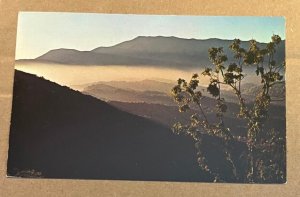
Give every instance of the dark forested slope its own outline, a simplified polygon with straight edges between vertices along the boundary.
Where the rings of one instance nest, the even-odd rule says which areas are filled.
[[[82,94],[38,77],[18,71],[16,71],[15,76],[14,92],[8,167],[8,175],[15,175],[20,171],[33,169],[42,173],[43,177],[66,178],[90,178],[113,179],[170,180],[208,180],[211,178],[200,172],[196,162],[193,144],[189,140],[173,135],[169,129],[151,121],[119,110],[97,99]]]
[[[174,135],[168,128],[152,121],[120,110],[102,101],[46,80],[27,73],[16,71],[15,76],[13,104],[9,144],[8,175],[13,176],[20,176],[21,172],[33,170],[41,173],[43,177],[54,178],[109,179],[144,180],[191,181],[212,181],[212,177],[201,171],[197,164],[196,154],[193,142],[186,138]],[[230,172],[225,161],[216,149],[218,140],[207,138],[204,144],[209,159],[227,176],[227,180],[230,181]],[[237,159],[243,149],[241,144],[237,144]]]

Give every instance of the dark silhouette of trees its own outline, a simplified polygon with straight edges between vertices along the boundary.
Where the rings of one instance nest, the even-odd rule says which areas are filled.
[[[201,145],[205,136],[212,136],[220,139],[220,145],[222,149],[224,157],[230,165],[231,173],[234,178],[234,182],[267,183],[278,182],[285,182],[286,178],[285,141],[285,136],[275,128],[271,129],[266,129],[265,124],[269,117],[269,112],[270,104],[274,101],[270,94],[270,89],[278,83],[282,83],[284,79],[282,72],[285,68],[285,63],[275,61],[274,56],[277,47],[281,41],[280,35],[273,35],[270,42],[263,49],[259,48],[255,40],[250,40],[249,45],[247,49],[241,47],[241,41],[236,38],[229,47],[234,55],[234,62],[227,63],[228,59],[222,48],[209,48],[208,54],[213,66],[206,68],[201,75],[210,79],[207,90],[216,100],[216,107],[215,112],[217,117],[217,121],[210,121],[202,105],[203,94],[199,89],[199,84],[200,76],[195,73],[189,81],[179,78],[178,83],[172,90],[172,94],[179,107],[179,111],[185,112],[192,108],[198,108],[197,113],[193,114],[187,123],[178,122],[173,125],[173,133],[187,135],[194,139],[197,152],[199,166],[205,171],[210,173],[214,178],[216,182],[227,181],[226,175],[221,172],[211,168],[207,159],[207,155],[203,154]],[[239,107],[239,112],[236,117],[247,122],[246,137],[244,141],[238,137],[233,135],[224,120],[224,114],[227,110],[226,102],[222,95],[223,87],[229,88],[236,95]],[[241,85],[245,78],[245,73],[242,69],[246,67],[251,67],[261,82],[260,90],[252,104],[246,103],[241,90]],[[240,156],[245,163],[245,168],[238,167],[241,160],[237,160],[233,157],[234,145],[237,140],[246,144],[245,154]]]

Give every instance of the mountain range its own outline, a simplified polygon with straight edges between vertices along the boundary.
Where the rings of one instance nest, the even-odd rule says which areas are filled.
[[[85,94],[90,95],[105,101],[114,106],[122,110],[158,122],[169,127],[171,127],[176,121],[186,122],[192,114],[197,113],[198,108],[193,107],[188,113],[180,113],[176,102],[172,99],[170,91],[175,83],[167,82],[163,82],[152,80],[143,80],[141,81],[100,81],[92,84],[88,84],[81,86],[81,92]],[[270,95],[275,99],[282,99],[284,101],[272,102],[270,109],[270,123],[266,124],[266,128],[273,126],[279,130],[284,130],[285,122],[285,104],[284,100],[285,96],[285,87],[284,83],[280,83],[273,86],[270,91]],[[232,91],[226,90],[223,90],[222,95],[225,99],[228,111],[225,114],[226,124],[231,130],[234,135],[245,136],[246,126],[245,122],[235,117],[239,112],[236,95]],[[207,116],[212,122],[216,122],[217,118],[215,114],[216,100],[206,91],[206,87],[200,85],[199,89],[202,93],[203,97],[201,101],[203,107],[207,114]],[[263,88],[258,85],[249,83],[246,83],[241,86],[242,88],[243,97],[248,105],[252,106],[257,93]]]
[[[126,41],[110,47],[99,47],[89,51],[81,51],[74,49],[54,49],[34,59],[28,60],[17,60],[20,62],[24,61],[41,62],[54,63],[72,65],[116,65],[139,66],[167,67],[170,68],[178,68],[186,70],[199,68],[210,64],[208,57],[208,49],[212,47],[223,47],[225,54],[228,54],[229,61],[233,61],[233,56],[230,52],[229,46],[232,42],[232,40],[225,40],[213,38],[204,40],[196,39],[189,39],[174,37],[168,37],[158,36],[154,37],[140,36],[130,40]],[[274,59],[279,62],[283,61],[285,57],[285,40],[280,44]],[[242,41],[240,46],[248,48],[249,41]],[[258,43],[258,47],[265,47],[267,43]]]
[[[188,138],[174,135],[168,127],[146,118],[131,114],[93,97],[81,93],[28,73],[17,71],[15,72],[13,101],[9,142],[9,154],[7,172],[7,176],[34,177],[37,173],[38,177],[53,178],[102,179],[113,180],[140,180],[173,181],[212,181],[213,177],[200,169],[197,163],[196,154],[193,141]],[[220,139],[203,135],[203,153],[207,155],[207,159],[213,168],[222,173],[223,178],[229,182],[233,180],[230,168],[220,148]],[[234,159],[239,160],[242,153],[245,149],[245,145],[241,142],[234,142]],[[243,170],[244,163],[240,162],[239,169]]]
[[[91,95],[97,98],[107,101],[135,102],[141,102],[161,104],[168,105],[177,105],[173,100],[171,96],[171,89],[175,86],[176,82],[168,81],[163,82],[151,79],[144,79],[146,80],[134,81],[99,81],[94,83],[78,85],[71,85],[72,88],[80,91],[85,94]],[[242,94],[244,99],[248,102],[253,102],[256,96],[262,88],[261,85],[250,83],[244,83],[241,87]],[[275,98],[285,98],[285,85],[284,81],[281,83],[275,84],[270,90],[270,95]],[[230,90],[223,90],[222,95],[227,102],[236,103],[237,101],[236,95]],[[207,102],[210,98],[213,100],[212,96],[208,93],[205,86],[199,85],[198,88],[206,98]],[[277,104],[283,105],[285,102],[278,102]],[[210,102],[210,105],[214,105],[214,102]]]

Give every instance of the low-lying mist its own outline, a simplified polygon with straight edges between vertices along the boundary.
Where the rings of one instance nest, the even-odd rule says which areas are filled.
[[[47,79],[63,85],[67,85],[68,86],[85,84],[92,83],[100,81],[138,81],[146,79],[153,79],[157,80],[175,82],[179,77],[183,78],[190,79],[193,73],[197,72],[201,72],[201,70],[195,71],[186,71],[177,69],[161,68],[156,68],[148,66],[130,66],[122,65],[118,66],[114,65],[104,66],[82,66],[78,65],[74,66],[72,65],[52,64],[30,63],[18,63],[17,61],[15,68],[25,72],[34,74],[38,76],[42,76]]]
[[[101,81],[139,81],[147,79],[151,79],[159,81],[170,82],[175,84],[175,82],[178,78],[182,78],[188,80],[190,79],[193,73],[201,73],[203,69],[188,71],[176,69],[151,67],[149,66],[130,66],[122,65],[118,66],[114,65],[104,66],[90,66],[53,64],[24,62],[16,62],[15,68],[18,70],[37,75],[54,82],[59,83],[57,84],[68,86],[74,89],[80,90],[79,86],[90,84]],[[209,82],[209,77],[201,77],[200,84],[206,86]],[[254,77],[249,77],[248,75],[247,83],[255,83]]]

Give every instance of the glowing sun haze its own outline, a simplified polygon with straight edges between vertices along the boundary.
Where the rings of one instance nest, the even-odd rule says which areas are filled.
[[[136,15],[72,13],[36,12],[20,12],[18,18],[17,42],[16,51],[16,59],[33,59],[48,52],[50,50],[64,48],[82,50],[90,50],[102,46],[111,46],[141,36],[173,36],[181,38],[185,38],[206,39],[211,38],[230,39],[239,38],[242,40],[249,40],[253,38],[261,42],[269,42],[270,38],[273,34],[278,34],[285,40],[285,21],[283,17],[234,17],[188,16]],[[134,67],[125,65],[95,66],[44,64],[29,62],[17,62],[16,69],[41,76],[45,78],[63,85],[71,86],[102,81],[124,80],[128,81],[156,78],[161,78],[174,81],[181,77],[189,79],[194,71],[199,74],[200,70],[188,71],[184,71],[179,69],[155,68],[146,65]],[[204,78],[202,83],[207,83]]]

